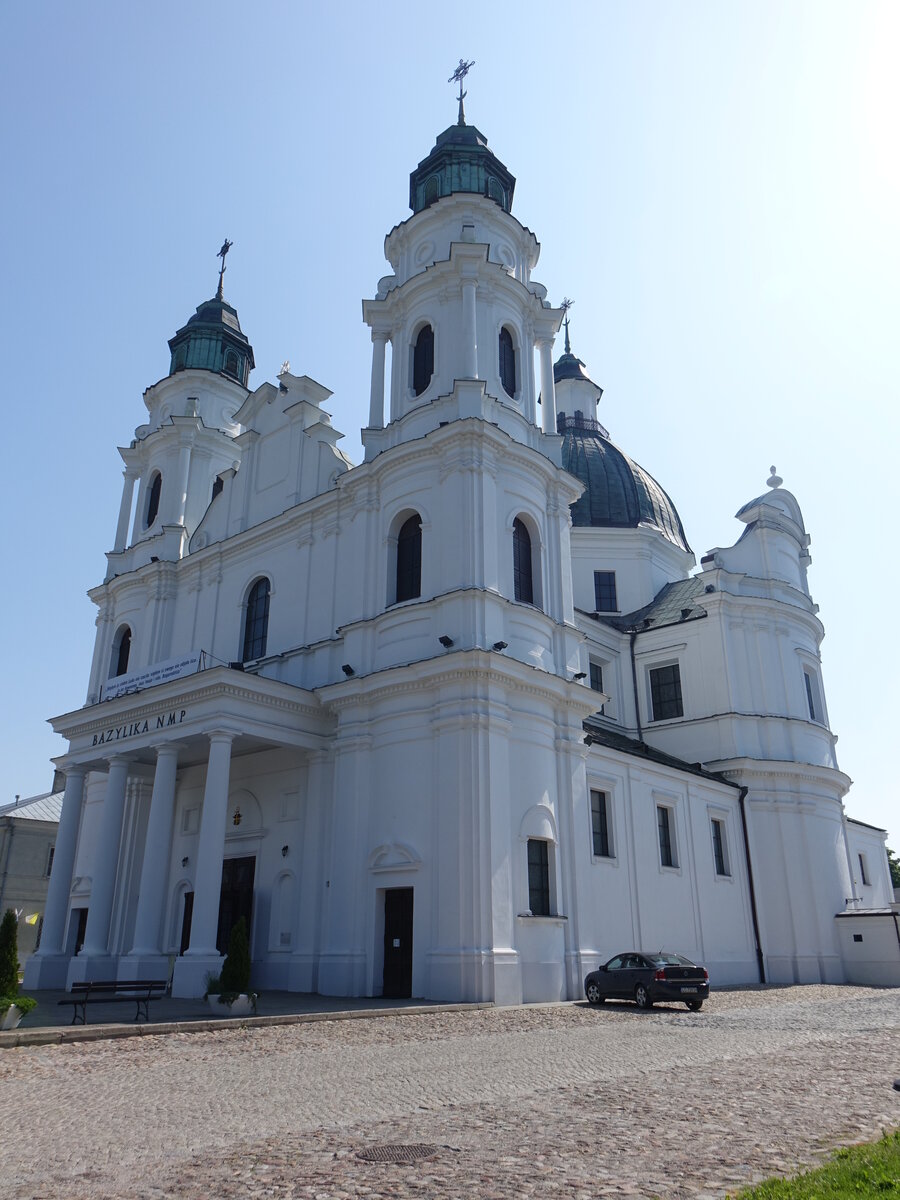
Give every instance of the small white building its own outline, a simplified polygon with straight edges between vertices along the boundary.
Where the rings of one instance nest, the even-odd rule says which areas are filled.
[[[170,373],[145,391],[146,420],[121,452],[126,482],[105,578],[91,593],[99,614],[86,706],[52,721],[67,742],[65,798],[40,952],[28,964],[27,987],[61,986],[78,978],[163,976],[174,955],[173,994],[201,995],[240,914],[249,920],[255,986],[350,996],[388,995],[512,1003],[581,996],[583,974],[621,949],[671,947],[705,963],[715,983],[844,980],[846,972],[835,914],[891,903],[883,833],[849,826],[841,803],[851,781],[837,766],[819,654],[823,628],[806,584],[810,542],[797,501],[773,471],[765,491],[740,508],[738,541],[695,560],[674,504],[656,481],[615,444],[597,417],[601,392],[568,346],[554,364],[553,345],[564,315],[533,277],[540,245],[512,213],[515,180],[462,115],[410,176],[411,213],[384,241],[390,269],[362,310],[373,344],[369,421],[358,466],[341,453],[322,384],[288,372],[249,391],[253,351],[221,287],[170,340]]]
[[[0,917],[10,908],[16,913],[19,965],[25,964],[39,943],[63,797],[63,792],[52,792],[22,799],[17,797],[14,803],[0,807]]]

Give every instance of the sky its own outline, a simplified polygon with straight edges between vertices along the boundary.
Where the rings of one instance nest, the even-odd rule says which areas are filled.
[[[674,499],[697,557],[738,537],[737,508],[764,490],[771,463],[800,502],[812,540],[809,583],[825,626],[823,677],[840,766],[855,780],[846,805],[851,816],[890,829],[889,844],[900,852],[900,823],[893,741],[900,653],[893,625],[899,558],[888,538],[897,514],[900,157],[895,133],[900,104],[900,6],[890,0],[800,0],[518,3],[316,3],[156,0],[151,4],[8,0],[0,20],[0,312],[6,435],[0,443],[0,517],[6,584],[0,595],[7,638],[0,719],[0,803],[46,790],[62,743],[45,720],[85,703],[96,612],[85,592],[102,580],[121,498],[121,446],[146,416],[141,393],[168,371],[167,340],[215,290],[220,244],[233,240],[224,289],[256,351],[251,387],[275,378],[284,360],[334,391],[328,407],[354,462],[367,416],[372,344],[360,308],[386,273],[383,236],[408,216],[408,175],[457,115],[450,75],[461,55],[473,61],[465,112],[517,179],[513,213],[540,239],[543,254],[534,273],[554,303],[570,296],[573,348],[605,391],[598,414],[615,442],[655,476]]]

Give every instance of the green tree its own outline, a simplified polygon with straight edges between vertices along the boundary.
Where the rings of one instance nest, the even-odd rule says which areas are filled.
[[[892,885],[895,888],[900,888],[900,858],[888,847],[887,855]]]
[[[222,993],[246,994],[249,989],[251,966],[248,936],[245,919],[241,917],[231,930],[227,956],[222,968],[221,977],[221,987]]]
[[[19,963],[17,955],[17,920],[15,912],[11,909],[7,909],[0,924],[0,996],[15,997],[18,991],[18,975]]]

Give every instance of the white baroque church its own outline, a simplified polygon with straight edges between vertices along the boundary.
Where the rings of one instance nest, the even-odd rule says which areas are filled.
[[[597,417],[601,391],[569,346],[553,361],[564,314],[533,276],[540,244],[512,212],[515,180],[462,113],[410,176],[410,215],[385,238],[390,269],[362,310],[373,344],[369,418],[359,466],[341,452],[324,385],[289,370],[250,391],[253,350],[233,308],[219,288],[171,338],[169,374],[145,390],[146,419],[123,449],[124,491],[104,580],[90,593],[99,613],[86,705],[51,721],[66,742],[64,800],[40,947],[26,968],[27,988],[62,987],[81,979],[171,977],[175,996],[201,996],[239,915],[248,918],[255,987],[348,996],[408,996],[511,1004],[581,997],[584,974],[621,949],[669,947],[708,965],[713,984],[843,980],[853,975],[839,919],[891,904],[883,832],[847,819],[821,671],[822,626],[807,586],[810,541],[798,502],[772,470],[766,490],[740,508],[738,541],[695,560],[674,503],[652,476],[617,445]]]

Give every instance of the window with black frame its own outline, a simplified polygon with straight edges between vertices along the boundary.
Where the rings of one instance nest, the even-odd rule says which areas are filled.
[[[595,610],[599,612],[617,612],[618,608],[616,584],[616,573],[611,571],[594,570]]]
[[[414,394],[418,396],[424,393],[430,383],[434,370],[434,331],[430,325],[425,325],[417,335],[413,355],[413,377],[412,382]]]
[[[547,916],[551,915],[550,898],[549,865],[549,845],[547,841],[536,839],[527,839],[528,867],[529,907],[533,916]]]
[[[609,795],[605,791],[591,789],[592,848],[594,857],[600,857],[609,858],[613,857],[609,813]]]
[[[248,595],[245,616],[242,661],[247,662],[263,657],[266,652],[270,594],[270,584],[268,578],[262,577],[254,583]]]
[[[671,818],[671,811],[667,806],[657,805],[657,818],[660,858],[660,862],[663,867],[676,867],[677,864]]]
[[[674,664],[650,669],[649,674],[651,697],[652,720],[657,721],[675,718],[683,716],[683,706],[679,664]]]
[[[531,538],[525,524],[517,517],[513,526],[513,558],[514,580],[514,600],[534,604],[534,594],[532,568],[532,553]]]
[[[396,582],[396,602],[418,598],[421,594],[421,559],[422,541],[421,520],[418,514],[414,514],[405,521],[398,534],[397,547]]]
[[[505,391],[512,399],[516,396],[516,354],[512,336],[510,331],[507,327],[503,327],[500,332],[499,339],[499,362],[501,383]]]

